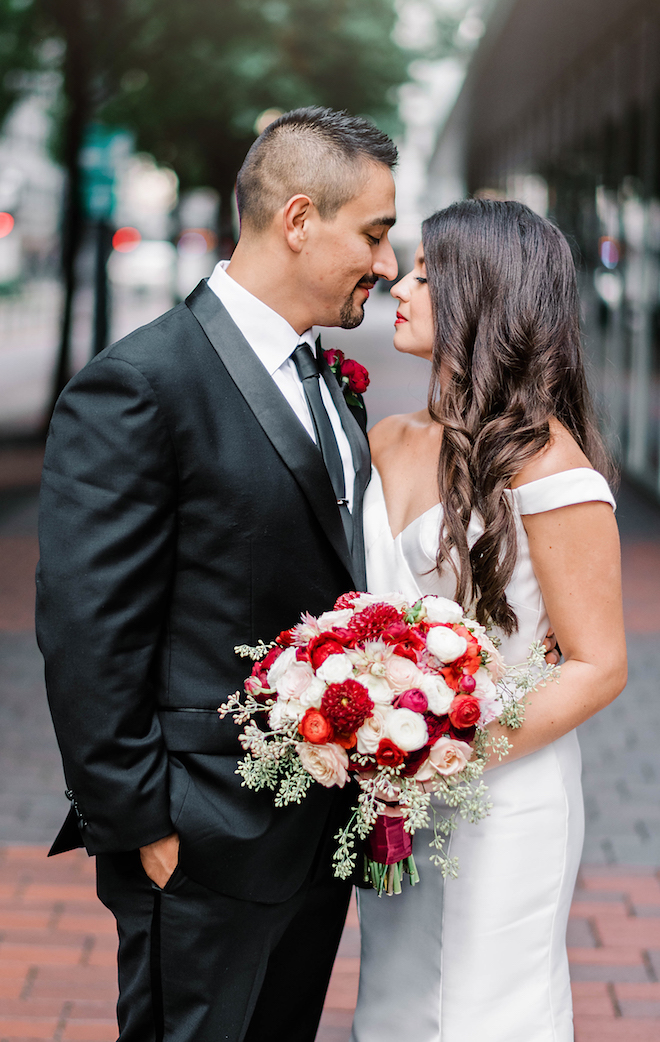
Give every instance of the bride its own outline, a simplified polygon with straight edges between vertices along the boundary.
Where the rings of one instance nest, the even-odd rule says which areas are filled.
[[[508,664],[519,662],[552,625],[565,658],[559,681],[531,694],[521,730],[507,733],[513,747],[503,764],[489,764],[490,816],[476,826],[461,821],[451,840],[451,854],[460,858],[460,877],[445,882],[426,857],[430,836],[418,831],[414,846],[421,882],[390,901],[366,890],[359,894],[362,943],[360,989],[351,1042],[569,1042],[574,1039],[565,932],[584,837],[580,754],[575,728],[614,699],[626,682],[626,656],[621,603],[619,549],[613,498],[607,483],[608,461],[593,421],[581,356],[575,271],[567,241],[554,226],[519,203],[470,200],[453,205],[425,220],[413,270],[391,290],[397,301],[395,348],[431,361],[429,410],[382,420],[371,433],[375,471],[364,506],[369,590],[378,594],[400,589],[413,600],[430,592],[475,605],[478,620],[496,625]]]

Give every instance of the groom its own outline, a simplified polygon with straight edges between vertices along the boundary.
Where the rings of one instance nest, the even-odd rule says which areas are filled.
[[[361,509],[370,468],[367,442],[330,370],[316,352],[311,326],[356,327],[378,275],[391,280],[398,269],[387,235],[394,220],[394,144],[367,121],[324,109],[300,109],[271,123],[250,150],[237,180],[242,233],[233,257],[173,310],[100,354],[72,380],[58,402],[48,440],[42,487],[37,624],[53,718],[64,762],[71,811],[51,853],[82,845],[97,858],[98,894],[118,919],[120,1042],[313,1042],[351,888],[331,876],[332,837],[345,816],[345,794],[315,786],[301,805],[275,810],[270,794],[242,789],[235,765],[242,753],[231,718],[220,722],[215,709],[241,685],[247,668],[233,646],[271,639],[305,612],[321,613],[344,591],[365,588]]]

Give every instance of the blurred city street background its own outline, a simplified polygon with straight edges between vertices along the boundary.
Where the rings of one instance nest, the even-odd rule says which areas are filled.
[[[656,0],[366,0],[348,0],[330,22],[315,0],[231,0],[232,20],[219,24],[208,0],[189,0],[187,13],[169,0],[147,5],[125,3],[126,21],[114,27],[99,4],[36,0],[32,3],[0,3],[0,305],[0,1039],[113,1040],[116,987],[114,924],[94,897],[93,862],[80,852],[47,861],[44,855],[67,810],[60,760],[46,708],[42,665],[33,634],[37,499],[45,426],[55,393],[95,352],[181,300],[231,249],[237,228],[231,188],[237,167],[255,135],[280,110],[314,102],[366,113],[395,135],[402,154],[397,183],[399,220],[392,237],[403,272],[411,259],[424,215],[466,194],[519,199],[558,222],[573,245],[580,272],[585,348],[602,427],[622,472],[617,514],[621,534],[630,676],[627,688],[615,703],[580,728],[587,822],[583,867],[568,931],[578,1042],[656,1042],[660,1035],[660,227],[660,16]],[[338,346],[367,366],[373,379],[366,398],[371,424],[389,413],[420,409],[426,400],[427,364],[392,350],[394,302],[381,290],[372,294],[363,326],[354,331],[327,330],[323,346]],[[317,1042],[347,1042],[357,985],[359,927],[351,910]],[[324,61],[300,62],[301,48]]]

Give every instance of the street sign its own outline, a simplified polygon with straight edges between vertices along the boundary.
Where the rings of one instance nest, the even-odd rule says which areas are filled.
[[[86,130],[80,155],[80,163],[82,174],[82,194],[85,213],[90,220],[107,221],[111,218],[115,204],[115,186],[118,163],[130,153],[133,143],[131,134],[125,130],[92,123]]]

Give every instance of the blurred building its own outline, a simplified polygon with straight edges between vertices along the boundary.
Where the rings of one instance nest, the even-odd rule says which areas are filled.
[[[660,497],[660,4],[654,0],[498,0],[493,4],[487,27],[431,162],[427,209],[437,208],[468,192],[520,199],[556,220],[575,246],[580,270],[586,342],[591,361],[592,377],[606,436],[627,473]]]

